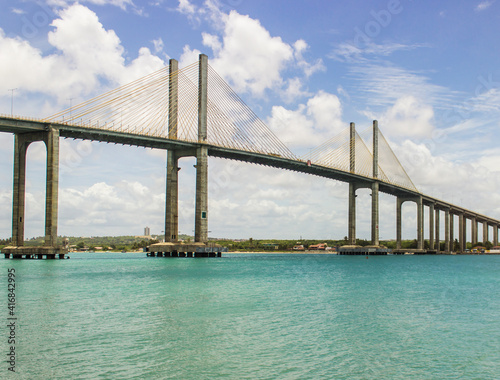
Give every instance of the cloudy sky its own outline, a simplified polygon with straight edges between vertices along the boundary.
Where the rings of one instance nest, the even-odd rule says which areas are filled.
[[[196,61],[200,52],[207,54],[210,63],[256,113],[297,156],[303,156],[347,127],[352,120],[362,132],[375,119],[417,188],[424,193],[473,210],[500,219],[500,44],[500,1],[465,0],[425,1],[398,0],[380,1],[342,0],[334,1],[262,0],[158,0],[0,1],[0,113],[39,117],[47,116],[163,67],[171,57],[179,60],[182,67]],[[347,184],[295,173],[219,159],[209,159],[209,236],[239,238],[339,239],[347,235]],[[61,140],[59,235],[85,236],[108,235],[139,235],[147,225],[154,234],[163,232],[166,152],[85,141]],[[35,142],[28,150],[26,237],[44,235],[45,147]],[[0,134],[0,239],[11,236],[13,135]],[[194,159],[181,160],[180,233],[194,233]],[[395,239],[395,198],[381,194],[380,239]],[[369,238],[370,191],[358,190],[358,238]],[[407,202],[404,207],[404,239],[416,238],[416,205]]]

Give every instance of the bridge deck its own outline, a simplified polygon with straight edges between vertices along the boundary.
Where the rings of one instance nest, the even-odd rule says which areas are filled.
[[[39,120],[29,119],[12,118],[3,116],[0,120],[0,132],[15,133],[27,133],[47,130],[50,125],[59,129],[61,137],[112,143],[168,150],[179,150],[183,156],[195,156],[196,149],[203,145],[208,146],[208,156],[240,161],[314,175],[344,182],[353,182],[371,187],[372,182],[379,181],[379,191],[398,197],[416,198],[422,196],[423,204],[435,204],[435,209],[448,209],[455,213],[462,213],[467,216],[473,216],[479,221],[484,221],[490,223],[500,224],[500,221],[418,192],[372,178],[329,167],[312,164],[296,159],[285,158],[281,156],[228,148],[196,142],[185,141],[131,133],[56,123],[49,124]]]

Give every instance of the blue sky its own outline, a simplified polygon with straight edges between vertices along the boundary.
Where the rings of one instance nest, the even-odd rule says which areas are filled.
[[[37,117],[47,116],[163,67],[174,57],[184,66],[195,61],[200,52],[208,54],[210,64],[298,157],[342,131],[352,120],[362,132],[375,119],[417,188],[422,192],[500,219],[500,64],[500,1],[330,1],[170,1],[94,0],[75,2],[65,0],[1,2],[0,27],[0,113],[10,114],[13,100],[14,114]],[[343,238],[347,233],[347,185],[339,182],[218,159],[210,159],[209,231],[211,236],[238,238]],[[165,152],[81,141],[61,140],[59,235],[141,234],[147,224],[155,234],[163,231],[165,172]],[[44,145],[32,144],[28,153],[26,237],[44,235]],[[11,235],[12,169],[13,136],[0,134],[0,238]],[[180,232],[191,234],[194,227],[194,160],[182,159]],[[381,239],[395,238],[395,198],[381,194]],[[369,238],[369,192],[358,190],[358,237]],[[416,238],[414,204],[404,204],[404,238]]]

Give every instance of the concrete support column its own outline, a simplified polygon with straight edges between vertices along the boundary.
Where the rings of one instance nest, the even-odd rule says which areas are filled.
[[[434,249],[434,216],[435,210],[434,203],[429,204],[429,249],[432,250]]]
[[[371,230],[371,235],[372,245],[379,246],[379,184],[376,180],[372,185],[372,207]],[[379,136],[378,127],[378,121],[374,120],[373,123],[373,167],[372,171],[374,180],[378,178],[378,134]]]
[[[445,233],[445,242],[444,251],[446,252],[450,252],[450,213],[449,209],[445,209],[445,225],[444,229]]]
[[[349,244],[354,245],[356,244],[356,187],[355,183],[351,182],[349,183],[348,220],[348,236]],[[355,172],[355,123],[351,122],[350,125],[350,172],[353,173]]]
[[[201,144],[196,153],[196,198],[195,221],[195,242],[201,242],[206,243],[208,240],[208,148],[204,145],[207,140],[207,109],[208,87],[208,58],[205,54],[200,54],[199,69],[198,119],[198,142]]]
[[[50,247],[56,247],[57,241],[58,201],[59,145],[59,130],[49,125],[46,132],[40,132],[20,134],[15,134],[14,161],[13,186],[13,201],[12,246],[24,246],[25,208],[26,157],[27,150],[30,144],[35,141],[43,141],[46,146],[47,155],[46,162],[46,190],[45,225],[45,236],[44,245]]]
[[[349,186],[349,195],[348,208],[349,206],[348,215],[348,239],[350,245],[356,245],[356,185],[350,181]]]
[[[453,251],[454,251],[454,239],[455,241],[454,234],[454,214],[453,214],[450,209],[450,219],[449,230],[450,248],[450,252]]]
[[[196,221],[195,226],[195,242],[199,242],[206,243],[208,240],[208,151],[207,147],[201,147],[197,149],[196,160],[197,158],[196,169],[196,204],[195,217]]]
[[[57,247],[57,232],[58,210],[58,201],[59,157],[59,130],[49,126],[49,129],[44,140],[47,148],[47,164],[46,187],[46,206],[45,229],[45,246],[52,247]]]
[[[489,241],[488,225],[486,221],[484,221],[483,224],[483,246],[485,246],[485,244],[488,240]]]
[[[24,246],[24,227],[25,205],[25,188],[26,166],[26,154],[29,143],[26,143],[22,135],[15,134],[14,147],[14,162],[13,185],[13,206],[12,229],[12,246]]]
[[[178,170],[179,172],[178,163],[178,158],[175,151],[167,151],[167,170],[166,177],[167,181],[166,186],[166,208],[165,231],[165,242],[178,242]]]
[[[439,237],[440,230],[440,211],[441,210],[437,209],[435,211],[435,248],[438,253],[440,250],[440,235]]]
[[[423,206],[424,208],[423,203],[422,196],[417,197],[417,248],[421,250],[424,248],[423,237]]]
[[[472,245],[476,244],[478,241],[477,236],[478,238],[478,228],[477,219],[474,217],[472,217],[471,220],[471,241]]]
[[[494,246],[498,246],[498,233],[499,225],[493,225],[493,244]]]
[[[178,173],[179,169],[178,164],[178,157],[175,151],[167,151],[166,193],[165,233],[165,242],[178,242]],[[175,59],[171,59],[169,63],[169,112],[168,135],[168,139],[177,139],[178,98],[178,63]]]
[[[379,183],[375,181],[372,185],[372,207],[371,230],[371,237],[372,245],[379,246]]]
[[[397,197],[396,218],[396,248],[401,250],[402,232],[402,205],[405,201],[399,197]]]
[[[464,252],[465,251],[466,243],[466,219],[464,214],[460,212],[459,217],[459,240],[460,252]]]

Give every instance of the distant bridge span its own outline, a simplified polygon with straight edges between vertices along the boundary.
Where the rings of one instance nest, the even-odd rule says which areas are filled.
[[[48,249],[57,249],[58,171],[59,161],[59,137],[96,141],[167,150],[167,197],[165,231],[165,241],[178,242],[178,159],[193,155],[197,160],[195,242],[205,243],[208,239],[208,156],[223,158],[309,174],[349,183],[349,220],[348,234],[351,245],[356,243],[356,190],[360,188],[372,189],[372,245],[379,246],[378,226],[379,220],[378,191],[397,197],[397,246],[401,249],[401,205],[407,201],[417,202],[417,237],[418,249],[423,250],[424,246],[423,222],[424,206],[429,208],[429,241],[430,249],[440,250],[440,212],[444,212],[444,252],[453,251],[454,225],[453,214],[459,217],[458,235],[461,252],[466,249],[466,219],[472,220],[472,243],[478,242],[477,229],[478,222],[483,224],[483,243],[489,240],[489,227],[493,226],[493,244],[497,246],[500,221],[420,193],[406,176],[400,183],[379,162],[379,138],[383,138],[378,129],[378,123],[374,120],[371,153],[359,138],[352,122],[349,131],[349,135],[342,145],[323,147],[316,156],[317,160],[298,159],[266,129],[252,130],[258,122],[252,119],[249,127],[242,127],[228,115],[232,110],[224,111],[224,105],[212,102],[208,97],[207,58],[200,54],[198,84],[194,92],[192,80],[186,80],[188,91],[196,95],[197,119],[197,136],[189,135],[189,131],[180,139],[182,121],[179,88],[182,77],[175,61],[171,59],[168,76],[168,106],[162,119],[168,125],[163,133],[151,133],[142,127],[131,128],[121,121],[119,128],[115,126],[116,121],[85,123],[80,115],[93,113],[96,108],[102,113],[102,106],[92,104],[92,110],[78,114],[78,105],[68,111],[79,115],[59,122],[52,118],[40,120],[0,116],[0,132],[13,133],[15,137],[12,240],[15,247],[22,247],[24,243],[25,173],[27,147],[34,141],[44,141],[47,147],[47,171],[45,245]],[[216,132],[218,140],[214,141],[207,137],[207,124]],[[337,157],[342,154],[339,163],[331,164],[331,157]],[[261,145],[257,146],[251,133],[259,136]],[[120,120],[131,106],[127,105],[120,113]],[[359,168],[357,157],[364,161],[364,169]],[[266,146],[268,139],[275,139],[272,144]],[[186,126],[194,122],[184,119]],[[147,86],[141,81],[141,89]],[[244,118],[254,117],[249,113]],[[155,78],[154,86],[158,85]]]

